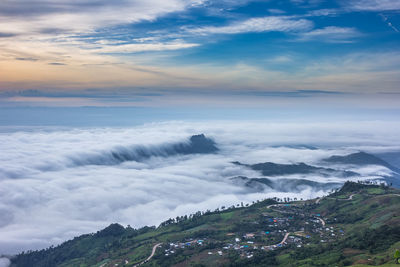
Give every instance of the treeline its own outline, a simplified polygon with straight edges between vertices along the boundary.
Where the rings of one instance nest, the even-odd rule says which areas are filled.
[[[338,189],[334,190],[330,196],[334,197],[344,193],[352,193],[359,192],[365,189],[370,188],[381,188],[386,190],[390,187],[384,183],[379,183],[375,181],[358,181],[356,182],[346,181],[342,187]]]
[[[225,212],[229,212],[237,209],[246,207],[253,208],[258,208],[264,206],[278,203],[278,198],[270,198],[259,201],[253,201],[252,205],[242,203],[228,207],[223,206],[214,210],[214,211],[209,210],[203,211],[198,211],[195,213],[174,218],[171,218],[161,223],[159,227],[163,227],[167,226],[171,224],[177,224],[187,229],[188,226],[191,226],[188,228],[194,227],[198,224],[209,220],[211,215],[220,214]],[[192,221],[195,224],[191,224]],[[289,200],[289,198],[286,199]]]
[[[349,236],[342,240],[336,242],[323,245],[303,247],[290,252],[290,257],[294,263],[302,260],[311,259],[313,263],[312,266],[327,266],[334,263],[340,266],[352,265],[352,263],[349,259],[345,258],[342,253],[345,248],[349,248],[368,251],[370,253],[378,253],[386,250],[392,246],[392,245],[400,240],[400,230],[398,227],[382,226],[377,229],[362,228],[355,232],[350,234]],[[385,262],[380,262],[381,264]]]
[[[68,262],[75,259],[82,259],[90,265],[98,260],[99,255],[103,255],[103,258],[107,258],[108,254],[117,251],[128,244],[130,245],[134,245],[133,237],[146,233],[155,229],[155,227],[144,227],[137,229],[132,228],[129,226],[125,228],[118,224],[111,224],[111,225],[102,230],[92,234],[82,235],[71,240],[67,241],[56,247],[52,246],[46,249],[35,251],[29,251],[21,253],[12,259],[12,266],[25,267],[23,266],[32,267],[49,267],[56,266],[62,263]]]

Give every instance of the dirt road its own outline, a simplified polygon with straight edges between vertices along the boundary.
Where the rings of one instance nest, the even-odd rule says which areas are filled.
[[[156,249],[163,243],[159,243],[155,245],[154,245],[152,249],[151,255],[145,260],[133,266],[135,267],[139,266],[149,261],[154,255],[156,251]]]

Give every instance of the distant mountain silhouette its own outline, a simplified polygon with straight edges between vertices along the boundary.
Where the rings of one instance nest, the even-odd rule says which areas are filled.
[[[195,153],[202,154],[213,153],[218,151],[218,147],[217,149],[216,144],[212,139],[207,138],[204,134],[199,134],[201,135],[195,135],[191,136],[189,144],[183,143],[178,144],[174,145],[174,148],[177,154],[197,154]]]
[[[288,179],[290,178],[274,179],[274,180],[266,178],[250,178],[242,176],[238,176],[229,179],[238,185],[248,187],[246,188],[252,189],[258,192],[263,191],[267,189],[275,190],[281,192],[300,192],[308,187],[311,187],[315,190],[322,190],[326,191],[338,188],[343,184],[341,183],[332,183],[334,182],[326,183],[322,183],[308,180],[304,179]]]
[[[314,146],[302,144],[293,145],[294,144],[290,145],[276,145],[271,147],[278,148],[286,148],[299,149],[314,150],[318,150],[318,148]]]
[[[358,176],[360,174],[356,173],[357,172],[337,170],[329,168],[317,167],[305,164],[306,163],[290,164],[279,164],[270,162],[254,164],[253,165],[243,164],[239,162],[233,162],[233,164],[244,166],[252,169],[257,171],[261,171],[262,175],[267,176],[275,176],[297,174],[309,174],[314,173],[319,174],[325,176],[330,176],[334,175],[344,177]]]
[[[400,152],[383,152],[385,153],[373,154],[376,156],[387,162],[389,164],[393,166],[398,169],[400,168]]]
[[[138,145],[134,146],[123,146],[117,147],[109,151],[105,151],[91,154],[79,155],[74,155],[69,157],[73,164],[73,166],[96,165],[114,165],[129,161],[137,161],[139,162],[150,158],[151,157],[166,157],[178,155],[201,154],[214,153],[218,151],[215,142],[211,139],[207,138],[204,134],[190,136],[190,140],[177,143],[162,144],[155,146],[142,146]]]
[[[334,163],[344,164],[363,165],[379,165],[384,166],[392,170],[392,171],[399,172],[399,169],[391,165],[382,159],[374,155],[363,152],[359,152],[355,153],[343,156],[332,156],[326,159],[324,159],[325,162]]]
[[[400,188],[400,169],[397,168],[390,164],[386,161],[374,155],[362,152],[355,153],[343,156],[332,156],[328,158],[323,160],[325,162],[339,164],[344,164],[361,165],[359,166],[368,165],[378,165],[383,166],[389,169],[394,172],[391,176],[384,176],[385,182],[395,187]]]

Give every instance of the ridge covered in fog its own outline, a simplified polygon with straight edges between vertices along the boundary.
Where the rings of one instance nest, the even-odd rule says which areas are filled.
[[[203,134],[191,136],[189,139],[182,142],[176,143],[145,146],[138,145],[125,147],[123,146],[119,146],[109,151],[103,151],[96,154],[92,154],[75,156],[71,156],[74,166],[91,165],[113,165],[122,163],[126,161],[134,161],[139,162],[154,157],[166,157],[178,155],[203,154],[214,153],[218,151],[214,141],[208,138]]]
[[[172,122],[146,125],[132,128],[53,129],[22,131],[9,131],[0,133],[1,164],[0,169],[0,254],[47,247],[83,233],[93,232],[115,222],[136,227],[147,225],[156,225],[169,218],[204,210],[254,201],[270,197],[308,199],[325,195],[348,180],[371,180],[379,182],[398,182],[396,170],[381,162],[330,162],[325,160],[335,156],[344,159],[350,155],[364,151],[371,156],[383,154],[391,160],[391,167],[396,161],[396,153],[400,150],[396,126],[390,131],[379,132],[375,124],[361,123],[354,128],[347,125],[271,123],[192,123]]]

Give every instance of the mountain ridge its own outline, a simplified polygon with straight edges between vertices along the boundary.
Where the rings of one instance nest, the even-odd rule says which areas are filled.
[[[154,157],[166,157],[178,155],[201,154],[209,154],[217,152],[219,150],[214,141],[203,134],[192,135],[187,142],[168,143],[155,146],[143,146],[137,145],[124,147],[122,146],[114,148],[109,151],[102,151],[98,153],[91,153],[84,155],[78,155],[68,156],[73,166],[98,165],[116,165],[128,161],[135,161],[139,162]]]
[[[378,265],[390,262],[395,249],[400,247],[400,190],[381,185],[365,184],[346,182],[341,189],[323,198],[304,201],[292,201],[278,202],[274,199],[268,199],[257,202],[247,208],[242,205],[219,209],[215,211],[200,212],[167,220],[158,227],[146,227],[135,229],[114,224],[96,233],[77,237],[56,247],[34,252],[21,253],[12,259],[12,266],[104,266],[135,266],[140,263],[144,266],[205,266],[295,266],[326,266],[359,264],[369,262]],[[147,260],[153,247],[154,256]],[[263,243],[272,245],[261,247]]]
[[[400,172],[400,170],[397,168],[388,163],[384,160],[374,155],[361,151],[359,152],[353,153],[342,156],[334,155],[328,158],[324,159],[323,160],[323,161],[331,163],[349,164],[360,165],[379,165],[384,166],[391,170],[396,172]]]
[[[344,177],[358,176],[359,174],[355,172],[349,171],[344,171],[332,169],[333,168],[318,167],[306,164],[302,162],[293,164],[281,164],[270,162],[261,163],[253,164],[243,164],[237,161],[231,163],[241,166],[247,167],[253,170],[260,171],[262,175],[267,176],[275,176],[297,174],[304,174],[317,173],[321,174],[325,176],[334,174],[337,175],[339,174]]]

